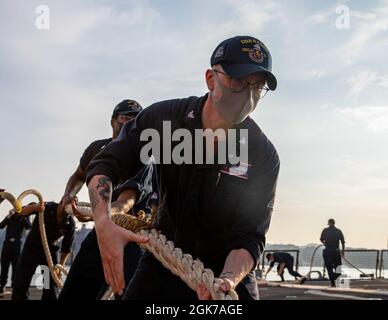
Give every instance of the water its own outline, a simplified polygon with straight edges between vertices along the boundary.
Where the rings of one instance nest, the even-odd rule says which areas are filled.
[[[31,287],[35,287],[42,288],[43,286],[43,278],[42,273],[40,267],[37,267],[37,268],[32,278],[30,285]],[[12,268],[11,266],[9,269],[8,276],[8,280],[6,286],[6,287],[10,287],[11,286]],[[66,266],[66,270],[69,271],[70,267]],[[64,274],[62,278],[64,281],[65,277]]]

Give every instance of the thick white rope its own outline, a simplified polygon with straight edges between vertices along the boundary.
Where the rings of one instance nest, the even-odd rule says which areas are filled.
[[[214,277],[212,270],[204,268],[203,263],[197,259],[194,260],[192,256],[188,254],[184,254],[180,248],[175,248],[173,241],[167,241],[166,237],[155,229],[149,230],[138,230],[140,229],[149,226],[149,220],[143,220],[123,214],[117,214],[112,217],[113,221],[123,227],[144,236],[149,236],[150,242],[139,245],[148,250],[161,262],[163,266],[182,279],[192,290],[196,291],[198,284],[202,282],[209,291],[213,300],[238,300],[238,294],[233,290],[226,293],[219,290],[219,286],[224,280]],[[39,211],[39,225],[41,236],[43,246],[50,272],[52,277],[59,288],[63,287],[62,281],[56,273],[56,268],[65,273],[66,270],[60,265],[54,266],[48,244],[44,223],[44,211]],[[7,193],[1,193],[1,195],[12,203],[16,211],[20,213],[22,207],[21,202],[26,196],[31,194],[37,196],[40,204],[43,204],[43,199],[41,194],[35,190],[31,189],[24,192],[16,199]],[[82,205],[84,206],[78,206],[78,210],[89,217],[93,217],[90,206]],[[109,298],[113,295],[109,289],[103,298]],[[67,213],[73,213],[71,207],[66,207]]]
[[[149,230],[144,230],[144,228],[150,228],[149,220],[142,220],[129,215],[121,214],[112,214],[112,220],[118,225],[126,229],[144,236],[148,236],[150,240],[146,243],[138,244],[143,248],[151,252],[162,265],[184,281],[192,290],[196,291],[198,285],[202,282],[209,291],[213,300],[238,300],[238,295],[233,289],[227,293],[222,292],[219,287],[223,280],[215,277],[213,271],[205,268],[202,262],[188,254],[184,254],[180,248],[176,248],[172,241],[167,241],[166,237],[155,229]],[[84,212],[88,216],[92,216],[92,214],[90,206],[86,207],[77,206],[80,212]],[[102,298],[107,299],[113,295],[109,290]]]

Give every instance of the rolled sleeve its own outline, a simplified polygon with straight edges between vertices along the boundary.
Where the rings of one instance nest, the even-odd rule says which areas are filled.
[[[248,251],[254,260],[254,270],[259,262],[260,256],[264,246],[265,238],[261,239],[252,237],[245,234],[241,234],[235,237],[235,239],[229,247],[230,251],[236,249],[244,249]]]
[[[124,125],[118,137],[114,140],[92,160],[87,168],[87,176],[86,183],[88,184],[93,176],[98,175],[103,175],[108,177],[111,179],[114,189],[121,183],[133,177],[138,172],[142,165],[140,161],[140,151],[141,147],[140,138],[140,131],[137,120],[137,119]]]
[[[117,199],[121,192],[127,189],[131,189],[137,193],[137,203],[142,201],[152,193],[153,189],[152,183],[153,171],[154,169],[152,164],[148,164],[139,171],[134,178],[128,180],[121,184],[114,190],[113,194],[112,199]]]
[[[86,148],[80,159],[80,161],[79,165],[81,169],[85,172],[87,167],[88,163],[91,163],[90,162],[93,157],[92,155],[91,157],[91,151],[93,147],[93,143]]]

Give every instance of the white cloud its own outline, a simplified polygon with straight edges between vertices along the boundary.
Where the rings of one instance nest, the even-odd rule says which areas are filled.
[[[270,1],[236,0],[228,0],[225,4],[228,13],[232,13],[230,17],[222,19],[213,19],[201,27],[200,33],[201,37],[200,42],[208,47],[211,45],[213,50],[215,45],[221,41],[219,40],[228,37],[239,35],[263,35],[266,31],[265,26],[270,23],[282,19],[282,10],[279,9],[280,5],[274,1],[268,2]],[[260,40],[265,40],[260,37]],[[212,32],[207,31],[212,30]]]
[[[275,19],[279,19],[281,15],[281,11],[279,8],[279,4],[274,1],[263,1],[241,0],[230,0],[226,3],[235,11],[238,18],[238,22],[233,21],[235,29],[236,23],[240,29],[249,31],[256,32],[262,28],[266,23]]]
[[[367,130],[374,132],[384,132],[388,130],[388,106],[363,106],[353,107],[337,108],[335,111],[343,115],[349,119],[353,121],[358,121],[364,124]]]
[[[62,194],[67,178],[74,171],[83,150],[90,141],[108,136],[110,132],[109,118],[113,105],[123,98],[135,98],[145,105],[164,99],[200,95],[206,90],[202,72],[208,67],[211,52],[218,43],[227,37],[242,34],[255,34],[268,45],[274,56],[274,65],[280,86],[278,90],[266,98],[263,107],[257,108],[253,116],[279,150],[284,164],[279,189],[283,191],[284,217],[290,216],[291,208],[288,201],[297,193],[300,209],[294,211],[298,222],[311,215],[325,195],[336,195],[337,202],[327,196],[326,208],[342,207],[343,203],[342,192],[348,196],[349,216],[356,209],[366,212],[375,219],[368,206],[355,205],[353,199],[362,199],[363,203],[380,203],[375,211],[383,215],[384,194],[373,192],[386,186],[384,180],[368,182],[369,190],[356,189],[362,183],[346,180],[347,176],[356,177],[363,160],[356,151],[361,147],[353,142],[370,138],[384,145],[387,128],[387,107],[375,107],[386,104],[384,87],[388,87],[388,71],[385,67],[383,44],[387,42],[379,31],[371,39],[367,33],[364,47],[355,46],[356,51],[353,62],[358,62],[357,67],[345,67],[337,48],[343,49],[364,26],[375,23],[374,16],[382,21],[384,7],[352,13],[352,25],[349,31],[335,30],[335,7],[324,10],[309,20],[303,19],[310,14],[311,4],[305,5],[306,0],[297,5],[282,1],[240,0],[188,2],[176,8],[174,1],[143,1],[137,0],[110,2],[103,0],[92,0],[49,3],[52,15],[50,32],[40,32],[34,28],[34,10],[21,0],[0,3],[1,12],[6,12],[0,22],[6,31],[0,46],[0,103],[0,130],[7,139],[0,140],[0,149],[5,152],[1,160],[1,183],[10,190],[17,193],[30,186],[41,190],[47,200],[58,200]],[[334,158],[337,151],[350,153],[354,160],[354,166],[348,166],[350,171],[342,170],[342,163],[334,168],[331,184],[324,184],[328,177],[327,172],[320,174],[332,152]],[[373,93],[373,101],[361,102],[352,101],[370,85],[377,86]],[[315,192],[316,200],[305,196],[312,188],[303,181],[296,192],[294,186],[302,178],[323,187]],[[363,107],[336,109],[340,116],[330,111],[338,105],[338,98],[343,91],[342,106],[350,106],[356,104]],[[344,118],[358,125],[338,133]],[[387,152],[381,147],[381,160],[373,154],[372,163],[385,163]],[[379,168],[372,175],[366,170],[364,174],[373,178],[383,176],[387,169]],[[305,80],[316,79],[305,87],[293,81],[304,76]],[[88,200],[85,188],[81,193],[81,200]],[[314,213],[314,218],[326,215],[322,210]],[[309,241],[304,232],[300,232],[302,241]],[[353,92],[352,99],[345,92]],[[274,227],[273,232],[283,235]],[[376,131],[385,132],[377,136]]]
[[[365,52],[365,48],[371,49],[377,43],[381,42],[380,40],[384,38],[384,32],[388,30],[388,1],[381,1],[379,6],[367,11],[353,10],[351,5],[349,2],[350,26],[350,30],[338,31],[343,33],[347,32],[351,35],[347,41],[346,41],[340,46],[339,53],[345,63],[349,65],[354,64],[359,57]],[[307,19],[307,21],[317,24],[325,23],[334,26],[338,16],[336,13],[336,5],[329,8],[319,11]]]
[[[341,55],[344,61],[349,65],[353,64],[356,58],[362,53],[364,48],[367,48],[369,43],[377,37],[380,33],[384,31],[381,26],[382,23],[376,22],[374,23],[364,23],[356,29],[353,35],[350,40],[343,45],[341,49]]]
[[[66,44],[74,44],[82,40],[82,38],[98,27],[103,26],[108,29],[113,26],[128,27],[135,27],[149,28],[161,16],[156,9],[146,5],[136,5],[128,10],[124,10],[109,6],[97,6],[90,8],[78,8],[75,10],[69,11],[63,10],[61,15],[56,16],[52,18],[51,41]]]
[[[388,88],[388,75],[379,75],[377,79],[377,85],[385,88]]]
[[[369,87],[377,86],[382,87],[388,88],[388,75],[381,75],[377,72],[368,69],[364,69],[357,72],[349,78],[348,82],[350,87],[348,96],[356,96],[362,93]]]
[[[127,11],[123,11],[116,9],[112,9],[112,13],[109,19],[113,24],[119,24],[130,27],[131,26],[140,25],[144,26],[148,28],[152,26],[152,24],[160,18],[160,13],[154,8],[150,6],[144,5],[135,5],[131,10]]]
[[[312,70],[308,70],[303,73],[303,78],[306,79],[320,79],[326,75],[326,71],[322,69],[310,69]]]
[[[331,7],[325,10],[322,10],[314,14],[307,19],[307,21],[314,23],[318,23],[316,24],[328,22],[330,17],[332,17],[335,13],[335,7]]]
[[[350,12],[350,16],[356,18],[363,20],[371,21],[376,19],[377,16],[376,13],[365,12],[352,10]]]
[[[336,11],[337,6],[333,6],[329,8],[324,10],[319,11],[308,18],[308,21],[319,24],[322,23],[327,23],[334,24],[338,15]],[[351,6],[347,6],[349,7],[349,13],[351,18],[355,18],[360,20],[371,21],[376,19],[377,17],[377,13],[373,12],[366,12],[362,11],[352,10]]]
[[[346,32],[352,32],[350,39],[341,46],[339,53],[346,64],[350,65],[354,64],[358,57],[362,57],[362,53],[364,53],[366,48],[368,49],[369,53],[379,46],[379,39],[386,37],[384,33],[387,29],[388,20],[387,16],[388,8],[388,1],[384,1],[381,5],[370,12],[351,11],[351,18],[359,18],[357,22],[351,19],[351,27],[349,31],[343,31]]]
[[[355,74],[348,80],[350,87],[349,95],[351,96],[360,94],[361,93],[369,86],[373,83],[375,83],[377,79],[377,73],[367,69],[365,69]]]

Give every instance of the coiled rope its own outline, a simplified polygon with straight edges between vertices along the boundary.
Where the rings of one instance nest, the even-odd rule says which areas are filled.
[[[126,214],[118,213],[112,215],[113,222],[117,225],[140,235],[149,237],[149,242],[140,244],[141,247],[151,252],[162,265],[184,281],[192,290],[196,291],[198,285],[202,282],[209,291],[213,300],[238,300],[238,296],[235,290],[231,290],[226,293],[222,292],[219,287],[223,280],[215,277],[212,270],[205,268],[201,261],[193,258],[190,254],[184,254],[180,248],[176,248],[172,241],[168,241],[166,237],[158,231],[151,227],[156,214],[156,208],[153,208],[152,217],[147,219],[142,211],[138,217]],[[41,236],[43,246],[50,273],[56,284],[60,288],[64,287],[62,281],[57,274],[56,270],[67,273],[65,269],[60,265],[54,266],[49,248],[44,222],[44,211],[39,210],[39,225]],[[10,194],[5,192],[0,193],[3,198],[8,200],[13,206],[16,212],[20,213],[22,209],[21,201],[28,195],[32,194],[38,197],[40,206],[44,202],[41,194],[33,189],[25,191],[16,199]],[[77,208],[80,213],[89,217],[93,217],[92,211],[89,204],[79,203]],[[104,294],[103,299],[109,299],[113,294],[111,288]],[[71,206],[64,209],[69,213],[73,214]]]
[[[157,208],[153,207],[151,218],[146,218],[144,212],[140,211],[137,217],[131,215],[120,213],[112,214],[112,219],[115,224],[125,229],[141,235],[149,237],[149,242],[139,244],[139,246],[151,252],[162,265],[186,283],[192,290],[196,291],[198,285],[202,282],[209,291],[213,300],[239,300],[236,291],[232,290],[226,293],[222,292],[219,287],[223,280],[215,277],[213,271],[204,267],[203,263],[199,260],[194,258],[189,254],[184,254],[181,249],[176,247],[172,241],[168,241],[166,237],[158,231],[151,227],[156,216]],[[90,205],[82,207],[78,206],[79,211],[89,216],[92,216]],[[110,288],[104,295],[102,300],[108,299],[113,295]]]
[[[38,215],[39,228],[43,247],[50,273],[57,287],[62,288],[63,284],[62,280],[58,274],[63,273],[67,275],[67,271],[62,265],[58,264],[54,265],[51,254],[48,242],[45,228],[44,217],[44,210],[39,210]],[[29,195],[35,195],[38,199],[40,208],[44,202],[43,201],[43,197],[38,191],[33,189],[29,189],[21,193],[17,199],[9,193],[4,192],[0,193],[1,196],[9,201],[13,206],[16,212],[19,213],[22,211],[22,202],[25,197]]]

